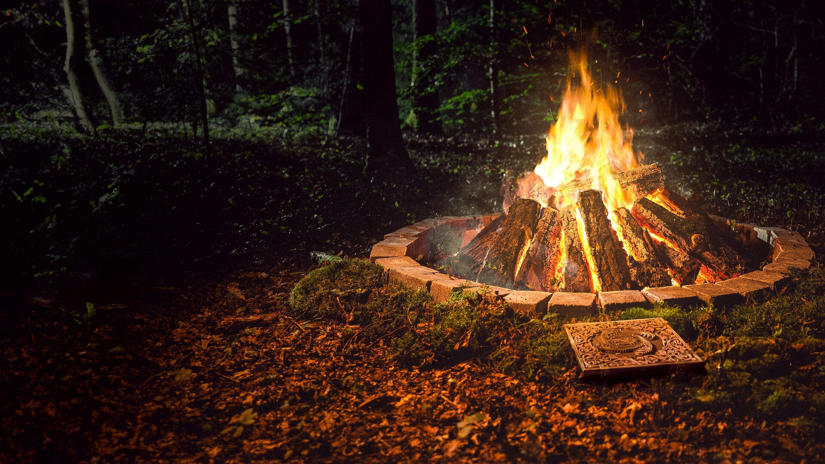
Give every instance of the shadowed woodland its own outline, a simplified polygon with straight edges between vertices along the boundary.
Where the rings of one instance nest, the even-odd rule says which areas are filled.
[[[292,0],[190,0],[160,1],[65,0],[50,2],[12,2],[0,9],[0,347],[0,462],[556,462],[579,461],[654,462],[816,462],[825,456],[825,272],[825,103],[822,92],[825,5],[801,1],[612,1]],[[372,245],[396,228],[435,216],[488,214],[501,211],[506,179],[530,170],[547,154],[544,136],[557,117],[570,70],[568,53],[585,48],[595,87],[617,89],[623,96],[622,124],[633,130],[633,147],[660,166],[669,189],[701,202],[707,212],[745,222],[799,231],[817,254],[810,270],[794,272],[790,289],[728,308],[656,306],[595,314],[584,321],[664,317],[705,361],[705,370],[607,382],[581,380],[558,313],[537,318],[514,312],[506,304],[461,292],[438,304],[426,293],[383,281],[380,268],[366,260]]]

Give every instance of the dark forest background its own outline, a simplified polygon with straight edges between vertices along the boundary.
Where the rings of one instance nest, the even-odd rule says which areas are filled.
[[[713,212],[747,220],[789,225],[812,224],[820,217],[821,134],[825,131],[821,83],[825,42],[825,4],[809,1],[591,1],[313,0],[309,1],[207,0],[146,1],[66,0],[43,2],[14,2],[0,11],[0,161],[7,164],[1,179],[4,294],[16,301],[40,287],[102,288],[105,279],[137,280],[173,269],[240,258],[260,262],[286,256],[308,256],[309,251],[359,253],[393,227],[434,215],[479,213],[500,210],[502,180],[509,174],[531,169],[544,153],[542,136],[552,124],[568,74],[568,51],[586,47],[595,83],[620,89],[626,104],[622,122],[637,130],[636,147],[662,166],[669,182],[683,194],[701,194]]]
[[[375,68],[394,74],[400,125],[405,129],[449,134],[536,133],[546,131],[567,73],[567,50],[591,39],[592,72],[600,84],[618,86],[626,97],[628,122],[634,125],[655,125],[696,118],[728,118],[772,124],[802,123],[821,114],[822,47],[825,43],[825,6],[818,2],[676,0],[666,2],[616,1],[422,1],[361,2],[325,0],[268,2],[249,0],[215,1],[145,1],[73,0],[66,2],[22,2],[2,10],[0,33],[4,49],[0,57],[0,112],[4,122],[27,121],[85,124],[73,114],[66,72],[67,25],[66,6],[74,17],[77,63],[72,65],[93,127],[116,124],[145,125],[200,123],[203,111],[211,123],[226,130],[262,129],[310,132],[316,135],[362,134],[370,61],[389,40],[381,28],[391,22],[393,69]],[[103,79],[119,107],[114,118],[98,83]]]

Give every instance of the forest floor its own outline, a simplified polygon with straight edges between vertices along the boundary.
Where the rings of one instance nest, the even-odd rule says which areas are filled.
[[[4,174],[2,187],[15,193],[13,202],[4,198],[2,216],[15,219],[3,230],[4,243],[20,243],[20,250],[8,250],[3,279],[21,285],[3,292],[4,314],[0,368],[0,462],[238,462],[299,461],[372,462],[403,461],[615,461],[619,462],[714,461],[818,462],[825,459],[825,446],[821,441],[825,366],[825,300],[793,294],[739,310],[787,316],[799,304],[806,320],[747,322],[760,330],[694,334],[692,344],[709,358],[706,375],[657,377],[610,383],[581,381],[570,356],[555,376],[508,375],[481,356],[433,365],[403,365],[387,338],[353,338],[354,326],[336,318],[301,317],[287,302],[294,285],[315,267],[308,252],[316,250],[361,257],[381,234],[428,216],[485,213],[498,207],[503,172],[528,170],[540,156],[541,139],[409,141],[421,171],[410,179],[361,175],[357,144],[341,140],[322,147],[220,139],[207,149],[181,140],[149,140],[122,134],[95,139],[3,133],[1,149],[14,167]],[[825,188],[820,181],[825,165],[822,135],[723,130],[716,126],[690,125],[641,132],[636,141],[650,161],[661,162],[668,183],[686,194],[705,196],[710,212],[749,222],[785,226],[802,232],[822,260],[825,255]],[[768,392],[748,403],[709,390],[722,385],[732,393]],[[800,277],[821,290],[821,277]]]

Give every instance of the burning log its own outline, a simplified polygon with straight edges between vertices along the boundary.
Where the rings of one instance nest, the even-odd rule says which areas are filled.
[[[627,256],[616,234],[612,228],[600,192],[596,190],[587,190],[579,193],[578,205],[586,240],[585,245],[589,251],[595,276],[598,281],[596,288],[605,291],[623,290],[629,289],[631,280],[627,264]]]
[[[536,228],[540,207],[536,201],[520,198],[512,204],[507,215],[487,227],[459,252],[457,262],[458,271],[476,280],[499,286],[513,287],[515,277],[525,258]]]
[[[691,208],[686,201],[677,205],[684,213],[684,217],[675,214],[664,207],[646,198],[642,198],[635,203],[632,209],[632,214],[642,226],[663,238],[667,243],[683,253],[689,254],[705,264],[708,269],[714,273],[711,277],[715,280],[734,277],[745,264],[745,259],[740,253],[722,238],[722,233],[703,212]]]
[[[688,255],[670,247],[663,243],[661,243],[656,246],[660,251],[666,266],[670,271],[673,279],[680,285],[689,284],[696,282],[697,277],[703,265],[696,259]],[[649,286],[653,286],[651,283]]]
[[[561,240],[561,217],[558,211],[553,208],[549,207],[543,209],[537,225],[535,234],[526,258],[517,277],[515,282],[520,283],[533,290],[549,290],[557,288],[560,283],[557,278],[556,273],[561,256],[560,244]]]
[[[592,291],[590,274],[586,262],[578,227],[575,211],[572,209],[566,209],[562,216],[562,234],[564,239],[563,246],[566,253],[566,259],[563,272],[564,284],[564,289],[569,292],[588,292]]]
[[[615,217],[622,234],[623,241],[629,252],[628,265],[631,277],[638,287],[651,286],[651,287],[666,286],[672,282],[665,269],[666,266],[661,258],[651,237],[638,223],[626,208],[620,208],[615,211]]]
[[[637,198],[641,198],[655,191],[664,189],[664,184],[661,170],[656,163],[614,174],[615,178],[624,189],[628,189],[634,192]]]

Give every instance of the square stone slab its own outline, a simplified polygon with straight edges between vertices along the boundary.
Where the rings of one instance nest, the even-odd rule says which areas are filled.
[[[640,291],[636,290],[621,290],[619,291],[606,291],[598,293],[598,298],[599,306],[607,310],[621,310],[633,307],[647,307],[652,306]]]
[[[592,293],[566,292],[556,292],[550,298],[547,311],[557,313],[564,317],[581,317],[594,314],[596,295]]]
[[[695,292],[699,298],[707,304],[711,304],[717,307],[725,307],[744,302],[745,298],[736,291],[711,283],[686,285],[685,287]]]
[[[685,287],[671,286],[665,287],[655,287],[642,289],[642,292],[651,303],[663,303],[678,306],[688,306],[699,305],[702,303],[694,291]]]
[[[628,376],[665,370],[697,368],[703,365],[704,361],[694,353],[688,344],[661,318],[650,318],[620,321],[567,324],[563,326],[576,356],[583,378],[598,378],[622,376]]]

